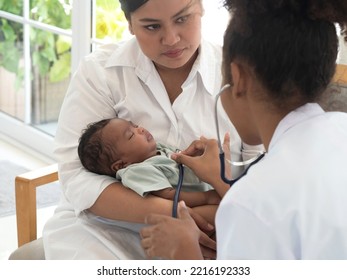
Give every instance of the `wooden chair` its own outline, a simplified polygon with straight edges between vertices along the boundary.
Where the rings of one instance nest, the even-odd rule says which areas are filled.
[[[18,249],[12,253],[9,259],[40,259],[44,258],[42,240],[37,240],[37,218],[36,195],[36,188],[58,180],[58,172],[57,163],[49,166],[40,168],[17,176],[15,180],[16,216],[17,222],[17,229]]]
[[[334,76],[333,81],[334,82],[338,84],[344,84],[347,88],[347,65],[341,64],[337,64],[336,71]]]

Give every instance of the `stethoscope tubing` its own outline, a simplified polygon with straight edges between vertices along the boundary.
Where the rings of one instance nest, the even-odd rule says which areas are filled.
[[[178,164],[179,172],[179,178],[175,193],[173,201],[172,216],[172,217],[177,218],[178,216],[177,211],[179,199],[179,197],[183,183],[184,173],[184,168],[183,164]]]
[[[262,153],[257,156],[258,157],[252,158],[252,161],[244,171],[235,179],[227,179],[225,175],[225,156],[224,152],[220,152],[219,154],[220,162],[220,176],[223,181],[231,187],[240,179],[247,174],[248,171],[250,167],[260,161],[265,155],[265,153]]]

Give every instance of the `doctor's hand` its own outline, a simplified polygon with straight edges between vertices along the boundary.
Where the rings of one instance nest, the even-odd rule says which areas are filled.
[[[192,142],[189,146],[189,147],[184,150],[183,150],[179,153],[185,155],[190,156],[199,156],[203,154],[206,148],[206,146],[208,139],[203,136],[201,136],[199,140],[196,140]]]
[[[147,217],[145,223],[151,225],[143,228],[140,233],[142,239],[141,244],[145,251],[148,257],[160,257],[166,259],[178,259],[182,260],[187,259],[203,259],[203,255],[199,243],[202,233],[190,215],[188,209],[183,201],[181,201],[178,206],[178,219],[167,216],[155,214],[152,214]]]
[[[185,165],[192,169],[197,176],[203,181],[209,184],[215,188],[220,196],[223,197],[225,193],[230,187],[222,181],[220,177],[220,171],[219,150],[217,140],[213,139],[207,139],[203,137],[199,140],[195,141],[184,151],[180,153],[175,153],[170,157],[177,162]],[[226,152],[226,157],[230,157],[230,138],[229,134],[225,134],[223,147]]]
[[[218,145],[216,140],[212,139],[207,139],[202,137],[200,140],[195,141],[185,150],[179,153],[172,154],[171,158],[177,162],[185,165],[192,169],[197,176],[202,180],[210,184],[218,177],[220,172],[219,155]]]

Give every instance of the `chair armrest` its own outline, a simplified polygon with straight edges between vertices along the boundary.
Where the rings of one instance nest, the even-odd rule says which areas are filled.
[[[58,180],[58,170],[57,163],[49,166],[40,168],[20,175],[15,178],[15,187],[16,209],[17,225],[17,229],[18,247],[33,240],[37,239],[37,222],[36,191],[36,187],[44,185]]]

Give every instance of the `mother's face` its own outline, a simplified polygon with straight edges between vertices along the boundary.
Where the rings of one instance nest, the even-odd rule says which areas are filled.
[[[137,10],[131,14],[131,18],[129,23],[130,31],[135,35],[144,54],[158,66],[167,68],[174,69],[184,66],[196,53],[201,41],[201,19],[203,11],[200,0],[150,0]]]

